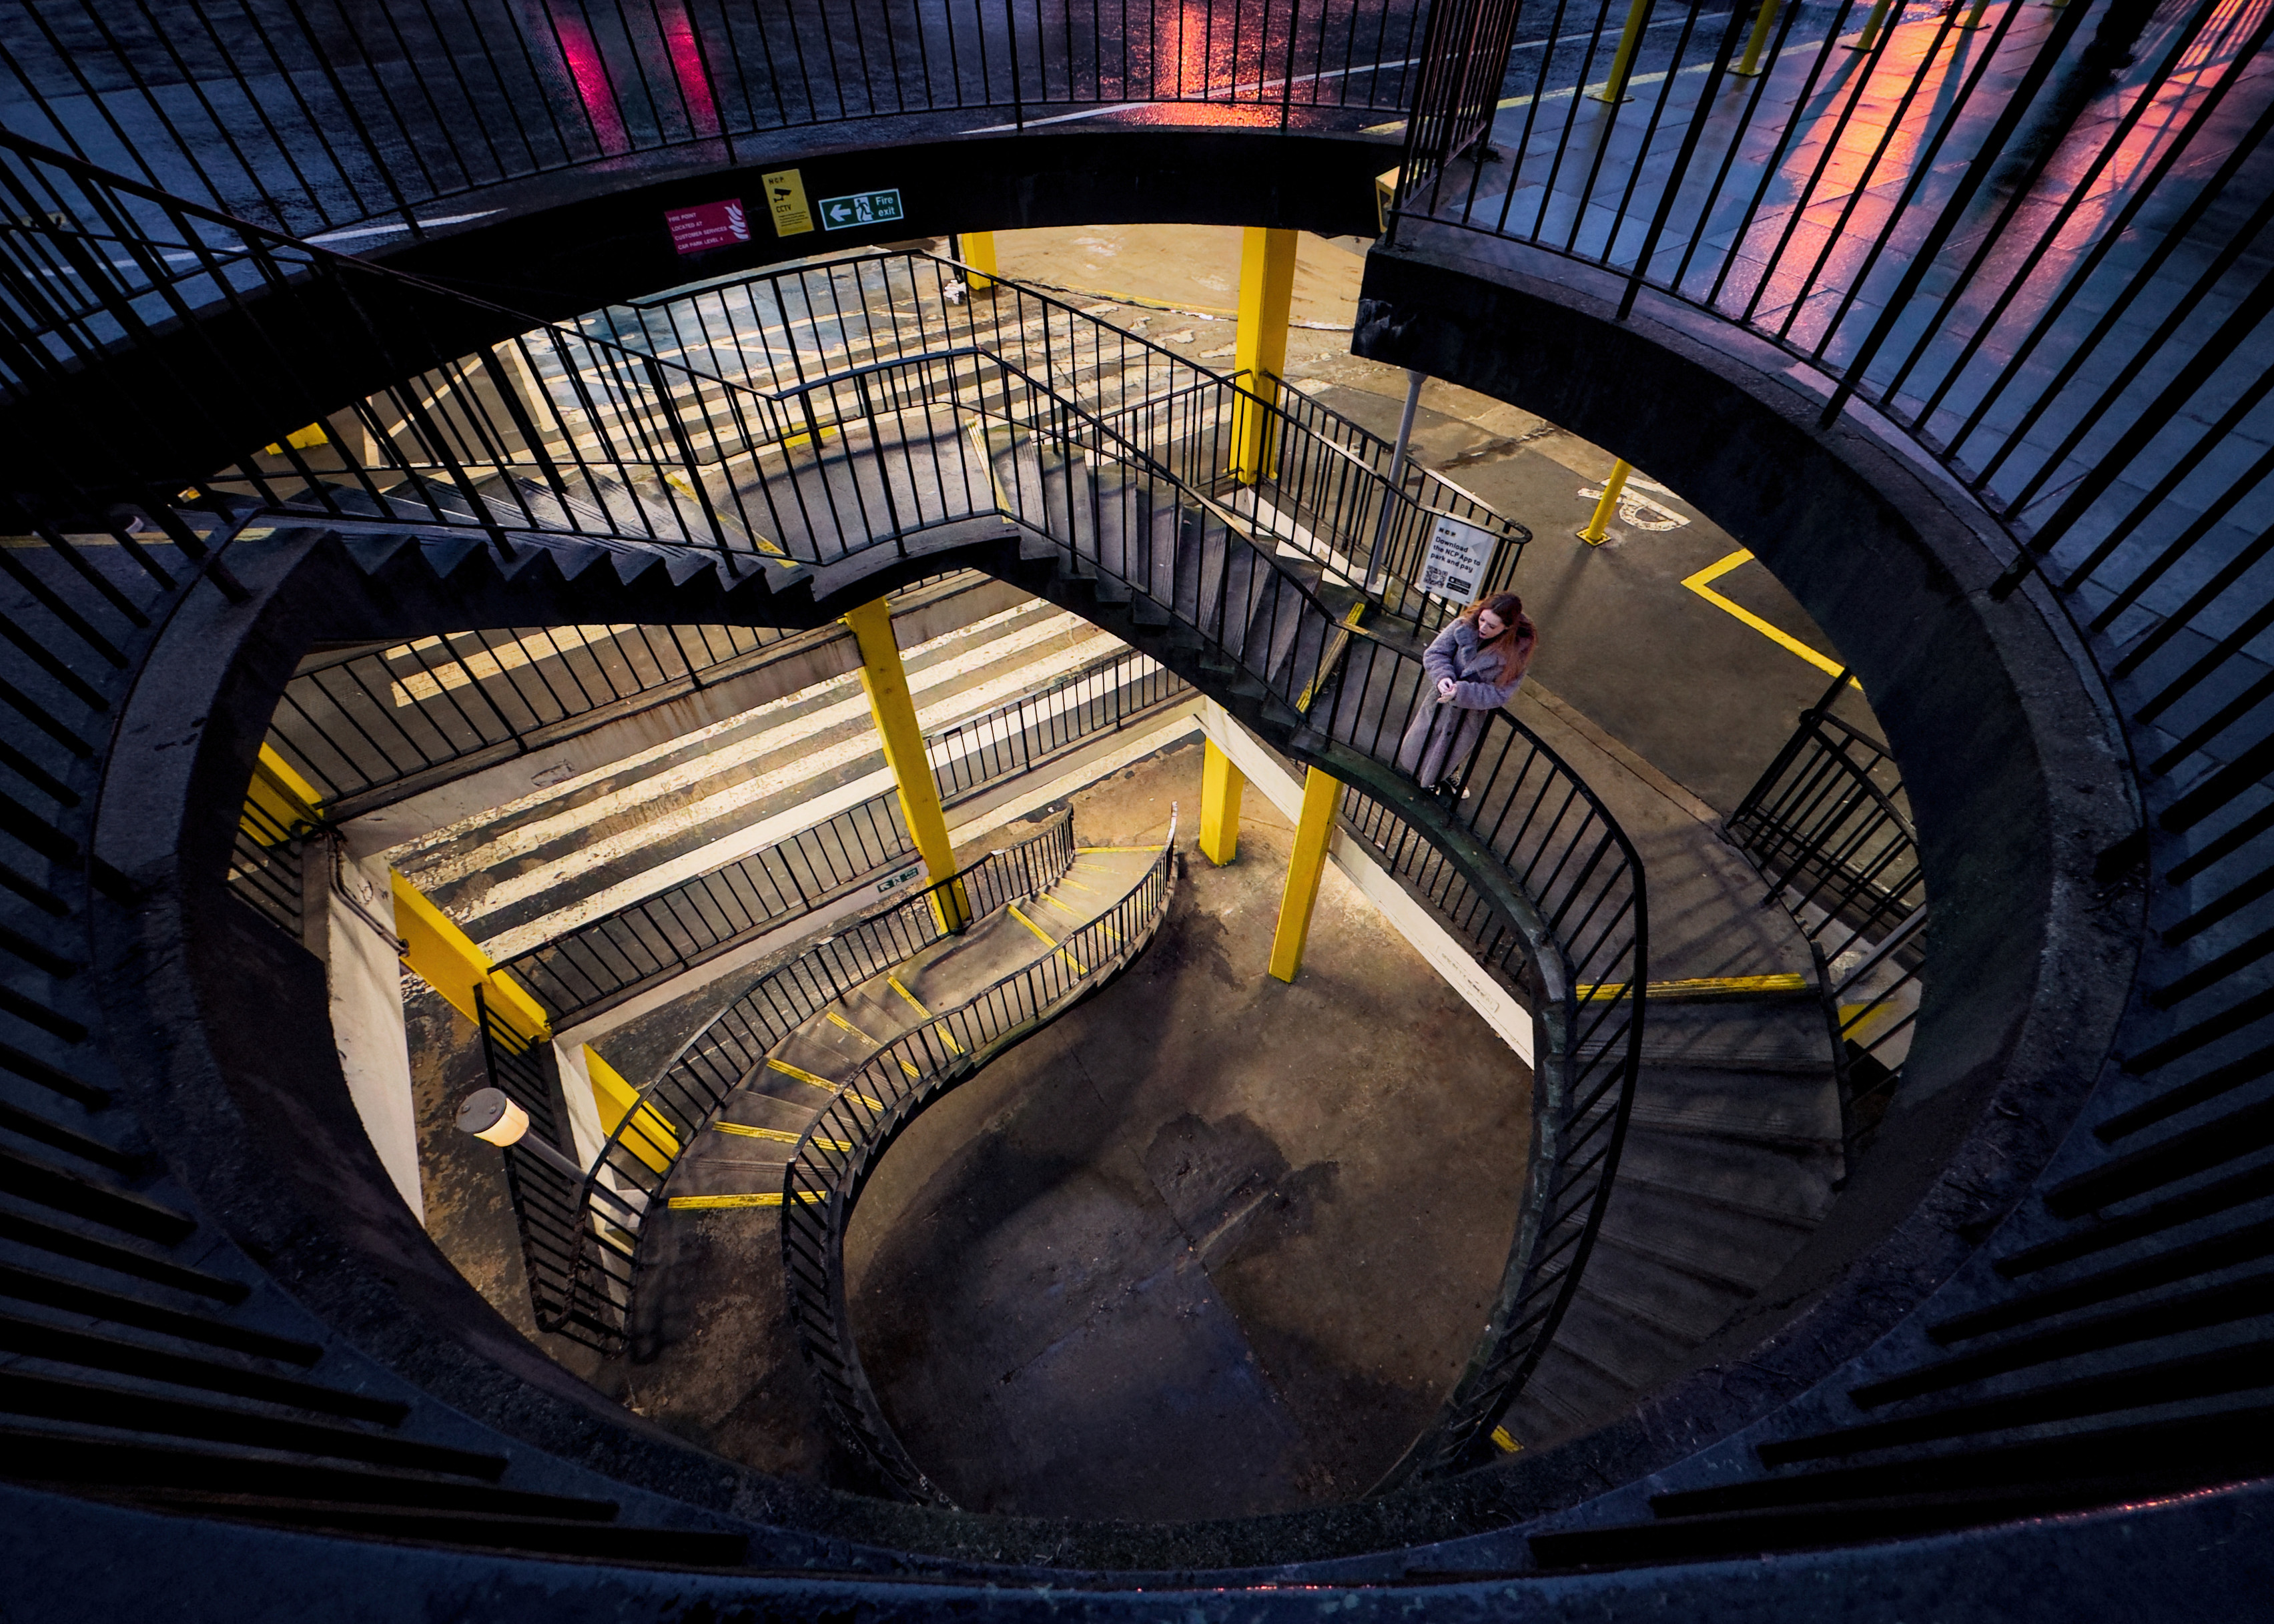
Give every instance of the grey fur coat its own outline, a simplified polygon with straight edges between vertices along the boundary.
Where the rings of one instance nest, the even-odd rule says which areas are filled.
[[[1522,683],[1522,675],[1504,683],[1500,680],[1500,654],[1481,650],[1473,624],[1457,619],[1440,633],[1424,652],[1425,682],[1399,750],[1398,765],[1427,789],[1459,774],[1481,740],[1488,714],[1502,706]],[[1436,685],[1446,678],[1457,685],[1450,699],[1440,699]]]

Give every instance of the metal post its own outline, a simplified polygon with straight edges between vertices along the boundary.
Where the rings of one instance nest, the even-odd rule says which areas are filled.
[[[1847,49],[1867,51],[1873,49],[1880,38],[1882,26],[1891,4],[1891,0],[1878,0],[1868,17],[1864,30],[1856,41],[1848,43]]]
[[[1577,538],[1591,545],[1600,545],[1607,538],[1607,527],[1631,469],[1627,461],[1618,460],[1611,474],[1605,481],[1602,495],[1585,527],[1577,532]]]
[[[1387,479],[1387,485],[1364,579],[1368,590],[1380,591],[1382,584],[1379,575],[1382,557],[1397,492],[1401,491],[1412,431],[1426,373],[1417,369],[1408,369],[1408,387]]]
[[[1198,848],[1216,867],[1228,866],[1236,858],[1239,823],[1246,779],[1242,772],[1212,739],[1204,745],[1203,793]]]
[[[1309,926],[1332,837],[1342,784],[1314,765],[1307,768],[1300,811],[1271,951],[1269,974],[1291,984],[1299,972]]]
[[[1756,77],[1762,71],[1758,62],[1779,11],[1780,0],[1762,0],[1760,10],[1740,64],[1733,71],[1739,76]]]
[[[1989,0],[1977,0],[1971,13],[1958,27],[1962,30],[1978,29],[1983,24]]]
[[[862,676],[888,768],[892,772],[905,823],[935,883],[955,873],[956,866],[934,775],[930,769],[905,669],[893,632],[888,602],[880,597],[841,617],[854,633],[862,658]],[[933,911],[943,932],[957,933],[969,921],[970,913],[960,884],[931,891]]]
[[[1653,0],[1632,0],[1626,23],[1615,51],[1608,79],[1600,93],[1591,93],[1588,99],[1612,105],[1621,104],[1629,99],[1625,94],[1632,60]]]
[[[1267,444],[1269,408],[1276,404],[1279,376],[1284,371],[1298,237],[1296,230],[1250,227],[1244,232],[1239,304],[1235,343],[1235,372],[1247,375],[1244,389],[1233,401],[1232,472],[1240,484],[1253,485],[1264,476],[1269,447]]]
[[[992,290],[995,285],[994,276],[999,270],[994,231],[960,233],[956,241],[960,260],[971,273],[968,279],[968,290],[975,293]]]

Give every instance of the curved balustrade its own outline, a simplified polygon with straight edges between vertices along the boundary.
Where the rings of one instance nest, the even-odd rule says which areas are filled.
[[[1,39],[0,114],[16,132],[102,163],[136,169],[147,184],[288,231],[365,240],[455,223],[433,207],[504,183],[662,154],[724,162],[747,138],[852,123],[968,110],[954,133],[1153,104],[1210,104],[1243,121],[1346,124],[1404,109],[1427,8],[1422,0],[1119,0],[1108,11],[1067,0],[767,0],[747,7],[700,0],[550,0],[523,6],[491,0],[432,0],[415,7],[305,6],[284,0],[162,1],[129,24],[95,0],[25,0]]]
[[[1164,918],[1175,883],[1177,815],[1175,808],[1158,855],[1128,891],[1032,966],[997,982],[884,1047],[848,1079],[801,1137],[784,1169],[782,1244],[791,1323],[832,1415],[854,1445],[899,1492],[913,1499],[951,1503],[913,1462],[885,1417],[864,1372],[846,1304],[843,1247],[854,1206],[879,1160],[897,1137],[930,1103],[1109,981],[1144,950]]]
[[[764,976],[689,1040],[609,1134],[568,1214],[565,1233],[551,1232],[527,1245],[539,1324],[608,1352],[621,1346],[629,1317],[643,1218],[660,1194],[680,1154],[709,1124],[734,1089],[792,1029],[856,986],[1005,906],[1055,882],[1074,861],[1070,812],[1025,841],[997,852],[905,898],[869,913]]]

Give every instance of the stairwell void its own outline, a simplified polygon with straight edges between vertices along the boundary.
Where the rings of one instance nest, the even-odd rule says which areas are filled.
[[[455,12],[358,59],[320,49],[304,19],[260,30],[283,96],[243,144],[206,140],[228,105],[257,105],[190,29],[202,12],[122,41],[84,6],[26,11],[6,136],[10,443],[10,1537],[40,1606],[146,1610],[209,1595],[215,1615],[374,1605],[381,1561],[436,1610],[1057,1606],[1124,1614],[1567,1609],[1819,1612],[1828,1591],[1871,1617],[2241,1610],[2263,1589],[2265,46],[2274,19],[2212,6],[1604,11],[1580,38],[1490,0],[1389,9],[1333,61],[1230,0],[1190,73],[1078,72],[1069,11],[973,84],[888,48],[851,71],[763,35],[838,98],[787,86],[760,35],[730,41],[690,11],[600,38],[501,23],[494,94],[451,90],[477,30]],[[403,642],[480,627],[815,624],[951,566],[985,571],[1105,625],[1338,786],[1344,833],[1416,887],[1540,1011],[1538,1167],[1526,1222],[1470,1367],[1387,1492],[1356,1505],[1172,1530],[1043,1525],[809,1489],[732,1468],[626,1417],[530,1350],[428,1247],[362,1132],[304,951],[224,888],[267,718],[314,643]],[[1495,719],[1449,813],[1397,774],[1394,740],[1418,695],[1410,644],[1344,619],[1378,586],[1301,505],[1212,494],[1155,445],[1141,403],[1073,387],[997,335],[787,381],[764,410],[632,344],[548,329],[556,354],[585,346],[607,386],[563,399],[516,369],[529,316],[562,314],[683,281],[653,207],[811,154],[815,200],[871,199],[877,153],[986,178],[955,202],[909,182],[916,215],[892,229],[978,230],[1066,210],[1085,185],[1124,206],[1151,174],[1133,127],[1108,139],[1025,132],[1031,108],[1092,114],[1126,99],[1211,126],[1162,139],[1196,214],[1321,225],[1374,200],[1345,184],[1402,138],[1357,345],[1564,423],[1653,470],[1754,550],[1835,641],[1871,695],[1909,800],[1924,893],[1926,962],[1901,1088],[1816,1228],[1732,1324],[1690,1351],[1688,1374],[1561,1447],[1505,1459],[1490,1440],[1577,1312],[1621,1188],[1659,1007],[1640,853],[1601,796],[1520,716]],[[555,308],[521,312],[308,244],[307,234],[399,229],[403,266],[458,272],[516,248],[521,285],[575,274]],[[1335,430],[1252,388],[1221,395],[1225,425],[1273,425],[1285,447]],[[606,1328],[588,1204],[556,1302]],[[551,81],[575,139],[510,145],[499,114],[545,107]],[[1257,205],[1235,157],[1321,159]],[[763,520],[719,469],[776,447]],[[1427,498],[1374,466],[1361,517]]]

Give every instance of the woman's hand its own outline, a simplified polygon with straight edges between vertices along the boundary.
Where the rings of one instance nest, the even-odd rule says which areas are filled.
[[[1449,701],[1454,697],[1457,690],[1456,682],[1451,678],[1440,678],[1437,686],[1438,695],[1441,700]]]

